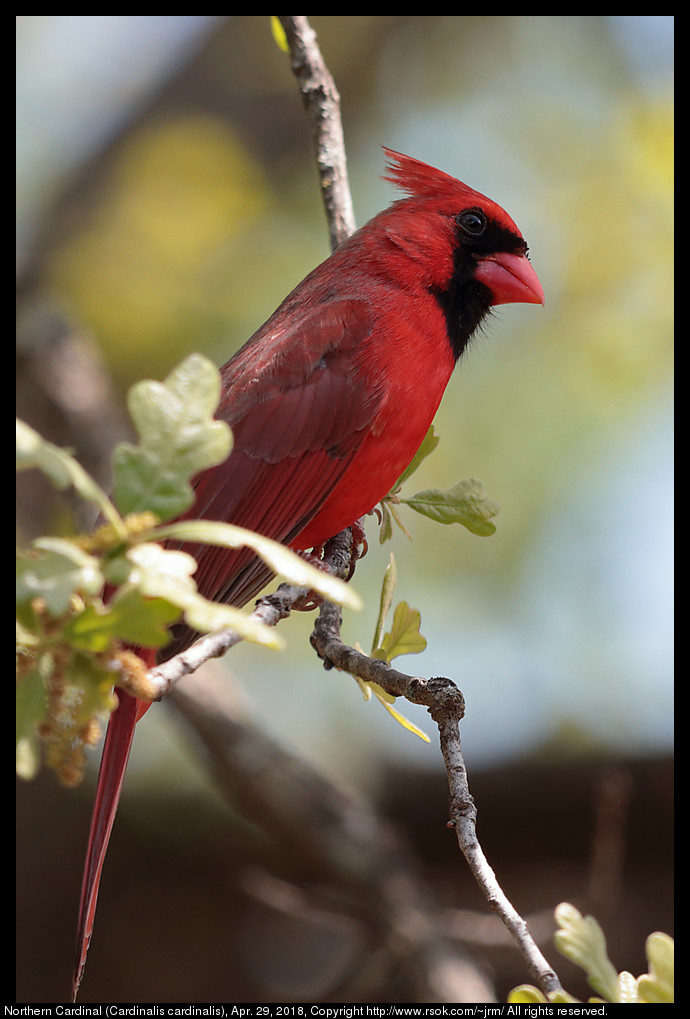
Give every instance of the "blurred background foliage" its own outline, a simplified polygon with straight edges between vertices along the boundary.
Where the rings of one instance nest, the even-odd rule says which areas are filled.
[[[341,94],[355,211],[361,224],[396,196],[382,179],[382,143],[441,167],[501,203],[521,227],[546,294],[546,307],[498,308],[455,374],[435,423],[441,444],[414,478],[415,490],[477,476],[502,507],[490,540],[406,516],[415,541],[395,537],[400,596],[419,609],[429,650],[399,667],[454,677],[469,703],[462,736],[471,773],[530,758],[547,762],[596,757],[668,757],[672,738],[671,587],[673,244],[672,18],[668,16],[314,16],[311,21]],[[88,337],[120,394],[141,377],[163,377],[188,351],[201,350],[220,364],[233,353],[328,250],[307,126],[286,55],[276,47],[265,16],[19,16],[18,21],[18,273],[20,284],[20,357],[36,341],[26,323],[43,306]],[[255,648],[237,648],[227,662],[266,728],[338,778],[385,800],[391,774],[430,774],[443,796],[440,754],[398,727],[344,677],[322,674],[308,647],[309,617],[287,623],[288,652],[279,659]],[[166,711],[149,712],[132,757],[130,786],[159,786],[159,795],[208,795],[205,776],[171,740]],[[369,552],[354,580],[371,609],[345,622],[344,637],[369,645],[380,581],[391,546],[378,547],[372,519]],[[18,382],[22,415],[55,441],[39,393]],[[23,507],[18,527],[25,535],[54,524]],[[405,713],[430,732],[424,712],[405,706]]]

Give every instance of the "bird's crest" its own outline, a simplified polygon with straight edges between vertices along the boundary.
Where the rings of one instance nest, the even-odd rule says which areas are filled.
[[[421,198],[448,198],[476,200],[483,203],[487,198],[448,174],[419,160],[384,147],[388,159],[387,172],[382,177],[411,196]]]

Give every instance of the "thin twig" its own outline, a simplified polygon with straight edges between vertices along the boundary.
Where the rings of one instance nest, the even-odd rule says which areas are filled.
[[[185,676],[194,672],[206,662],[222,656],[245,638],[229,626],[201,637],[187,649],[148,671],[146,681],[150,687],[155,700],[160,700]],[[259,598],[250,618],[269,626],[274,626],[302,604],[308,603],[314,608],[322,601],[306,587],[283,582],[274,593]],[[352,575],[360,549],[353,536],[352,531],[349,527],[328,541],[324,547],[323,556],[318,565],[324,571],[343,579],[348,578]],[[112,667],[117,670],[118,662],[112,662]]]
[[[322,196],[325,208],[332,251],[355,230],[356,226],[346,167],[346,154],[340,109],[340,97],[334,81],[324,61],[313,30],[306,16],[277,16],[285,31],[290,51],[292,71],[297,79],[311,130]]]

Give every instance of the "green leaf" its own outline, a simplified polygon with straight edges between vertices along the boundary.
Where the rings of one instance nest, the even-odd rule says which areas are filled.
[[[396,699],[387,694],[376,683],[371,684],[367,684],[379,701],[392,716],[402,727],[416,735],[425,742],[430,743],[428,735],[393,707]]]
[[[419,633],[421,617],[417,610],[410,609],[406,602],[400,602],[396,608],[391,631],[383,635],[385,622],[391,606],[397,577],[397,569],[394,557],[392,553],[383,578],[378,617],[373,642],[371,657],[387,662],[398,655],[423,651],[427,642]],[[392,706],[397,699],[377,684],[367,682],[360,677],[355,676],[366,700],[370,699],[372,693],[402,727],[413,733],[426,742],[431,742],[426,734]]]
[[[637,978],[639,1001],[646,1003],[672,1003],[674,999],[674,942],[672,938],[662,932],[655,932],[648,937],[646,944],[646,955],[648,963],[649,972]]]
[[[161,598],[146,598],[138,590],[130,588],[119,591],[106,607],[90,604],[79,614],[69,621],[64,630],[64,638],[75,648],[96,653],[104,652],[113,640],[121,640],[136,646],[152,648],[161,647],[169,641],[168,627],[180,617],[181,611],[179,607]]]
[[[509,993],[507,999],[507,1004],[527,1004],[546,1003],[547,999],[540,989],[532,985],[523,984],[512,989]]]
[[[272,34],[278,48],[285,52],[289,53],[289,47],[287,37],[284,29],[277,16],[270,16]]]
[[[590,916],[584,917],[575,907],[568,903],[560,903],[555,912],[555,917],[560,929],[554,934],[554,943],[560,953],[582,968],[586,973],[589,984],[609,1002],[619,1002],[619,992],[618,975],[607,954],[606,941],[603,931],[594,917]]]
[[[129,392],[128,406],[140,438],[138,447],[124,442],[116,448],[113,459],[115,478],[115,502],[122,514],[151,511],[164,521],[179,515],[193,503],[193,492],[189,480],[200,471],[221,462],[228,456],[232,446],[232,435],[226,423],[212,419],[221,391],[220,374],[210,361],[197,353],[184,360],[163,382],[143,381],[134,385]]]
[[[29,653],[40,644],[40,637],[35,630],[36,617],[29,605],[17,606],[15,629],[17,650],[24,653]]]
[[[154,543],[141,543],[128,551],[127,556],[135,566],[130,575],[129,583],[147,597],[162,598],[176,606],[184,612],[186,622],[194,629],[204,632],[209,632],[226,627],[232,627],[245,639],[277,650],[284,646],[284,641],[275,630],[242,613],[239,609],[207,600],[198,593],[192,576],[197,564],[193,557],[183,551],[167,550]]]
[[[419,467],[423,461],[435,450],[439,443],[440,439],[434,432],[434,427],[432,423],[429,429],[417,452],[409,465],[398,480],[391,491],[396,492],[405,482]]]
[[[33,779],[40,769],[40,752],[36,735],[36,726],[46,718],[47,708],[44,684],[39,666],[34,667],[23,676],[17,685],[16,696],[16,769],[18,776],[28,781]]]
[[[74,689],[79,691],[77,702],[72,704],[74,722],[77,727],[84,724],[92,717],[100,714],[112,712],[118,704],[113,690],[114,674],[101,665],[98,660],[87,653],[75,650],[69,663],[67,674],[70,683]]]
[[[476,479],[466,479],[459,482],[449,490],[429,489],[418,492],[409,498],[401,498],[400,501],[419,513],[437,522],[445,524],[459,523],[475,534],[481,536],[488,536],[494,533],[496,528],[491,519],[499,513],[499,506],[494,500],[488,497],[480,481]]]
[[[393,517],[390,511],[389,505],[389,501],[386,497],[379,505],[378,510],[381,514],[381,518],[379,530],[379,543],[382,544],[391,539],[393,534]]]
[[[46,441],[33,429],[21,420],[16,419],[16,470],[22,470],[36,468],[40,469],[49,479],[56,488],[64,489],[73,483],[73,473],[74,467],[77,463],[68,451],[62,449]]]
[[[97,505],[106,519],[113,524],[123,538],[126,534],[123,522],[107,495],[69,452],[43,439],[34,429],[17,419],[16,424],[16,462],[17,470],[36,468],[42,471],[50,480],[55,487],[61,490],[72,484],[80,497]]]
[[[394,521],[410,541],[413,539],[399,517],[396,506],[407,500],[399,498],[399,490],[425,459],[432,453],[439,443],[439,437],[435,435],[432,423],[417,452],[407,468],[395,483],[389,492],[380,503],[378,509],[381,515],[379,534],[379,543],[382,544],[392,538]]]
[[[192,628],[201,632],[212,632],[227,627],[232,629],[246,640],[276,650],[284,649],[285,642],[276,630],[242,613],[239,609],[207,600],[200,595],[191,593],[186,595],[180,595],[177,602],[184,611],[185,619]]]
[[[397,578],[397,569],[394,556],[391,552],[389,563],[385,571],[382,586],[380,601],[379,612],[372,647],[372,656],[381,647],[386,619],[391,606]]]
[[[512,989],[509,993],[507,999],[507,1004],[524,1004],[547,1003],[555,1004],[562,1003],[576,1003],[578,999],[575,998],[563,990],[552,992],[547,998],[540,989],[532,985],[523,984]]]
[[[383,706],[402,727],[416,735],[425,742],[429,743],[430,739],[424,731],[420,729],[413,723],[393,707],[396,701],[396,697],[390,694],[375,682],[367,682],[357,675],[353,675],[363,693],[365,701],[370,701],[372,693]]]
[[[618,974],[617,983],[617,996],[615,1000],[619,1003],[638,1003],[639,999],[637,987],[637,982],[632,974],[626,971],[623,971]]]
[[[63,614],[69,609],[72,596],[76,593],[97,594],[104,584],[98,559],[90,555],[66,539],[51,538],[47,537],[35,540],[34,546],[44,554],[17,556],[16,599],[21,606],[38,597],[43,599],[50,614],[57,617]]]
[[[390,632],[386,633],[379,647],[384,652],[387,662],[400,655],[421,653],[427,646],[427,641],[419,631],[421,620],[421,615],[419,611],[410,607],[406,602],[402,601],[396,607]]]
[[[22,737],[16,741],[16,775],[26,781],[31,781],[37,776],[40,770],[41,758],[39,744],[34,732],[26,736]]]
[[[330,601],[358,610],[362,607],[362,600],[351,587],[343,581],[313,566],[284,545],[241,527],[214,521],[186,520],[155,529],[155,538],[213,544],[231,548],[246,546],[253,549],[273,571],[294,584],[314,590]]]
[[[141,542],[127,551],[126,556],[134,568],[130,572],[128,583],[137,588],[145,597],[163,597],[173,602],[178,591],[191,592],[196,591],[196,585],[192,577],[197,567],[196,560],[186,552],[177,550],[165,549],[155,542]]]

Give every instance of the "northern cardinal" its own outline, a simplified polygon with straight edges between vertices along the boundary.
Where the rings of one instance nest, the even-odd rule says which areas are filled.
[[[216,415],[232,427],[235,447],[225,462],[200,474],[195,481],[195,503],[187,516],[241,524],[301,551],[321,544],[375,508],[407,467],[429,429],[456,362],[492,306],[508,303],[544,303],[543,289],[527,257],[527,245],[513,221],[499,205],[450,176],[415,159],[386,149],[389,162],[385,178],[407,194],[351,236],[287,296],[271,317],[222,368],[222,398]],[[110,718],[101,762],[82,886],[73,991],[76,998],[91,935],[101,872],[136,724],[148,705],[118,690],[119,705]],[[231,551],[215,546],[185,546],[197,556],[197,588],[207,598],[241,607],[268,582],[271,571],[247,549]],[[186,647],[195,635],[183,627],[164,650],[166,658]],[[141,652],[147,664],[153,664],[153,652]]]

